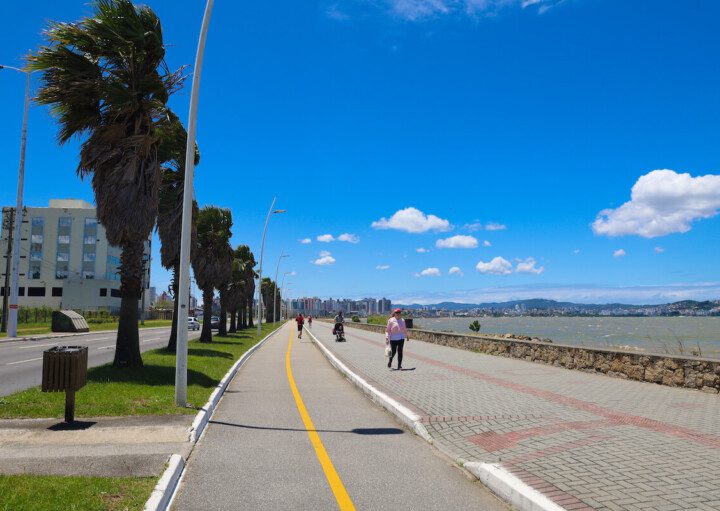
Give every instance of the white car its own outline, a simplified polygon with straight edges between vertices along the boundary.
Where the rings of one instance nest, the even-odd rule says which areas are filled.
[[[197,319],[193,317],[188,317],[188,329],[191,330],[200,330],[200,325]]]

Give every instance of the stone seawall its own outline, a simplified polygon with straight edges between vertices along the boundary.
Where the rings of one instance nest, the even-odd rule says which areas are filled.
[[[524,340],[487,335],[467,335],[416,329],[410,330],[412,339],[482,353],[544,363],[566,368],[605,374],[616,377],[660,384],[668,386],[696,389],[711,393],[720,393],[720,361],[700,358],[686,358],[668,355],[621,351],[608,349],[580,347],[543,342]],[[382,333],[386,329],[381,325],[348,322],[345,326]]]

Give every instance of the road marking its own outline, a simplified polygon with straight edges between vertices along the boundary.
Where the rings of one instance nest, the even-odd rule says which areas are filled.
[[[316,454],[341,511],[354,511],[355,508],[348,494],[342,481],[336,471],[329,457],[310,417],[295,383],[291,367],[291,355],[293,336],[293,332],[290,328],[289,342],[286,354],[286,370],[288,379],[298,410]]]
[[[11,362],[4,364],[7,365],[11,365],[25,363],[40,360],[42,360],[42,357],[37,357],[39,358],[35,358],[19,361]]]

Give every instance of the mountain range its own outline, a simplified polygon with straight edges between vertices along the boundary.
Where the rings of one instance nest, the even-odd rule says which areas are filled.
[[[720,300],[710,301],[701,301],[687,300],[657,305],[637,305],[616,303],[604,304],[584,304],[569,302],[560,302],[548,299],[534,298],[535,299],[518,300],[502,302],[492,302],[473,304],[469,303],[447,302],[426,305],[414,304],[393,304],[398,307],[408,309],[440,309],[457,311],[461,310],[478,309],[503,310],[514,309],[518,306],[530,310],[570,309],[594,311],[604,309],[632,309],[655,308],[709,310],[720,307]]]

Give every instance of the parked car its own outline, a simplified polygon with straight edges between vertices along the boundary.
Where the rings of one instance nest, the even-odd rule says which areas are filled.
[[[213,316],[211,318],[211,329],[219,329],[219,317]]]
[[[188,329],[193,331],[200,330],[200,324],[196,318],[192,317],[188,317]]]

